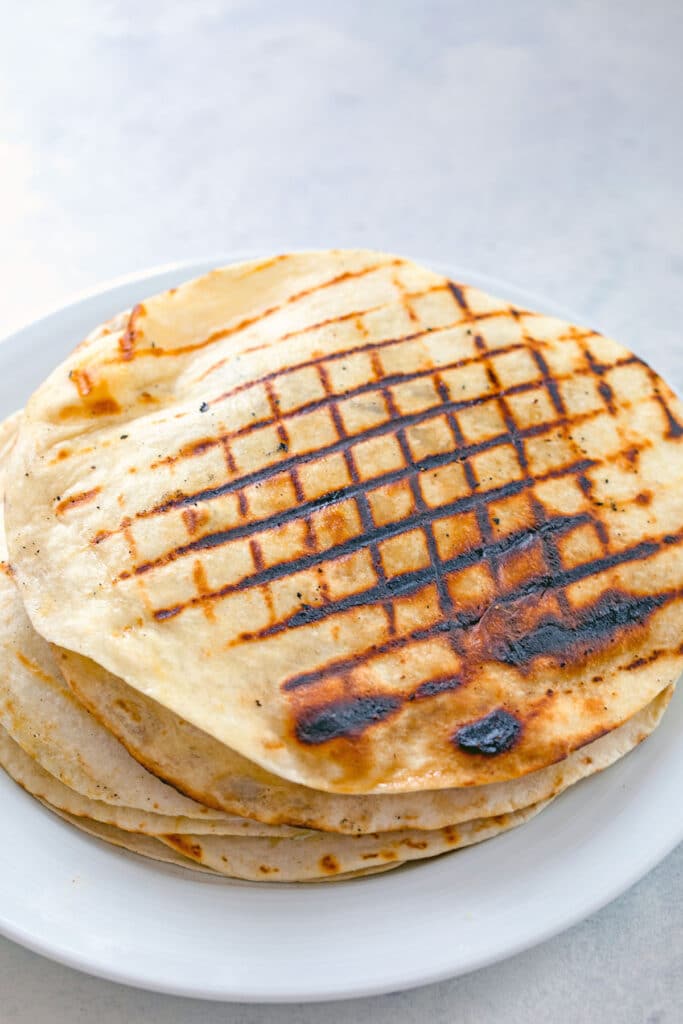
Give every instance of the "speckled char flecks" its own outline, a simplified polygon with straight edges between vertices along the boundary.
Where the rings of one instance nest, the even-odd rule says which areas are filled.
[[[476,820],[513,822],[584,775],[616,760],[655,727],[683,664],[683,410],[665,383],[635,355],[595,332],[520,308],[391,255],[365,251],[299,253],[225,268],[155,297],[93,332],[34,394],[22,415],[8,464],[6,509],[10,584],[80,708],[133,761],[218,816],[205,844],[173,839],[173,848],[216,871],[218,850],[236,841],[220,814],[263,823],[264,835],[252,832],[254,850],[289,842],[292,826],[352,834],[400,835],[405,828],[429,831],[433,853],[437,830]],[[324,860],[303,849],[289,867],[313,876]],[[343,874],[358,869],[353,857],[328,854]]]

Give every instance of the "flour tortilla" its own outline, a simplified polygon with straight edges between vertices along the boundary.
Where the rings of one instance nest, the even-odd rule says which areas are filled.
[[[627,350],[589,330],[520,309],[395,257],[363,251],[303,253],[222,269],[136,306],[124,329],[94,337],[64,362],[30,399],[12,455],[6,512],[11,556],[31,621],[49,641],[97,661],[136,689],[276,776],[333,793],[381,794],[471,786],[511,780],[546,767],[625,722],[677,678],[683,666],[683,409],[664,382]]]
[[[548,805],[544,802],[507,815],[476,820],[432,832],[403,831],[385,835],[348,836],[327,834],[310,834],[298,841],[248,838],[172,836],[162,837],[162,842],[201,865],[221,873],[247,880],[266,880],[284,882],[301,882],[327,874],[331,877],[341,873],[361,870],[369,864],[405,862],[433,857],[481,842],[523,824]]]
[[[615,763],[656,728],[672,696],[673,687],[668,688],[621,726],[551,766],[514,781],[467,788],[369,796],[328,794],[292,783],[268,773],[109,674],[95,664],[69,652],[59,651],[56,658],[70,686],[86,707],[143,765],[206,805],[273,824],[287,823],[326,831],[349,834],[383,832],[406,828],[432,830],[476,818],[506,814],[552,797],[574,783]]]
[[[249,819],[225,816],[214,820],[165,815],[88,798],[65,785],[34,761],[10,736],[0,725],[0,765],[10,777],[29,793],[50,806],[74,817],[85,818],[125,831],[155,836],[164,835],[170,831],[182,834],[209,835],[298,837],[307,830],[270,827]]]
[[[153,860],[168,863],[198,873],[225,878],[225,872],[218,873],[183,855],[175,850],[171,842],[163,843],[156,839],[145,835],[130,833],[96,821],[71,815],[51,806],[48,802],[43,802],[45,807],[80,830],[109,844]],[[394,861],[390,863],[364,867],[358,870],[331,875],[327,874],[306,879],[311,882],[345,881],[381,873],[401,867],[404,862]],[[259,871],[259,876],[253,879],[262,882],[269,881]]]

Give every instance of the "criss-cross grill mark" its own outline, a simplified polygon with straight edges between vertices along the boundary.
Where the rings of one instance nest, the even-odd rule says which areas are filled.
[[[119,358],[128,360],[144,355],[156,358],[184,355],[199,351],[246,329],[277,313],[287,306],[318,292],[349,280],[365,276],[387,267],[402,265],[403,260],[394,259],[352,271],[348,271],[289,296],[283,301],[256,314],[244,318],[237,323],[213,332],[202,340],[185,345],[167,349],[155,345],[144,348],[133,348],[132,343],[133,335],[127,349],[122,348]]]
[[[316,509],[352,498],[358,499],[368,491],[384,485],[410,479],[413,474],[457,463],[467,464],[468,458],[512,442],[511,435],[507,432],[476,443],[465,445],[459,430],[457,437],[462,446],[408,463],[397,469],[364,481],[354,481],[349,485],[307,502],[304,500],[294,508],[284,510],[270,517],[211,533],[169,551],[155,559],[140,564],[133,569],[133,574],[146,573],[194,551],[221,546],[232,540],[240,539],[306,516]],[[266,481],[283,471],[292,472],[300,462],[310,461],[304,455],[220,486],[221,495],[237,491],[241,496],[246,485]],[[560,418],[546,423],[533,425],[521,431],[514,429],[519,442],[547,434],[566,421]],[[440,506],[432,512],[432,518],[440,518],[445,509],[467,507],[469,495],[449,505]],[[397,434],[407,418],[411,423],[424,421],[421,413],[379,426],[390,426]],[[347,453],[349,440],[339,440],[323,449],[318,449],[315,455],[332,450]],[[528,476],[520,481],[514,481],[516,490],[505,493],[514,493],[533,486],[535,479]],[[582,459],[568,467],[569,471],[576,472],[576,466],[581,464],[583,471],[597,463],[591,459]],[[593,418],[600,413],[592,411],[573,418],[572,423],[576,424]],[[471,491],[479,491],[479,486],[470,468],[467,479]],[[177,499],[174,507],[188,507],[198,502]],[[478,500],[488,494],[499,493],[494,490],[482,491],[472,508],[476,511]],[[127,571],[118,578],[129,578],[131,572]],[[439,406],[435,411],[442,413],[445,406]],[[456,409],[461,403],[448,403]],[[485,531],[490,534],[490,523]],[[411,528],[420,524],[416,521]]]
[[[645,370],[652,385],[653,393],[655,399],[661,407],[667,421],[668,426],[667,437],[671,439],[677,439],[683,437],[683,426],[674,416],[665,398],[661,392],[660,382],[655,371],[642,360],[634,356],[634,361]]]
[[[446,624],[439,622],[427,627],[416,629],[401,637],[396,637],[371,649],[349,657],[328,661],[321,667],[289,677],[282,685],[282,690],[289,691],[314,685],[322,679],[338,675],[345,676],[354,669],[387,654],[392,654],[418,642],[435,639],[450,631],[464,632],[473,628],[483,619],[485,613],[459,614],[455,621]],[[564,587],[589,577],[635,561],[644,561],[658,554],[662,549],[665,540],[649,540],[581,565],[562,570],[557,577],[548,576],[533,580],[508,594],[499,596],[496,601],[496,606],[503,610],[522,599],[529,598],[553,587]],[[681,590],[655,594],[655,603],[658,607],[669,601],[681,597]],[[595,603],[583,609],[577,621],[589,623],[591,615],[595,614]],[[565,622],[561,624],[567,638],[577,627],[576,621],[573,627]],[[264,631],[253,637],[258,640],[263,635],[272,635],[272,631]],[[679,544],[683,538],[683,531],[675,540]],[[635,602],[639,598],[628,595]],[[288,628],[288,624],[282,624],[282,629]],[[537,626],[543,626],[543,619]],[[610,639],[606,634],[602,639]]]
[[[184,493],[173,495],[157,506],[137,513],[135,518],[146,518],[172,510],[219,498],[255,483],[261,483],[281,473],[288,472],[295,465],[313,461],[341,452],[351,443],[355,444],[389,434],[403,427],[413,426],[438,417],[445,413],[455,412],[489,402],[499,397],[493,393],[474,398],[455,400],[433,406],[420,412],[402,415],[398,421],[390,419],[344,439],[338,439],[314,450],[272,463],[239,477],[233,476],[223,484],[188,494]],[[568,423],[566,413],[559,418],[527,428],[519,434],[521,438],[537,436],[555,429],[565,423],[569,426],[580,423],[600,414],[601,409],[574,416]],[[505,396],[520,394],[541,386],[544,381],[537,380],[511,386],[504,391]],[[489,447],[512,442],[507,432],[482,443]],[[614,365],[628,365],[634,360],[630,357],[626,357]],[[622,402],[622,408],[627,408],[630,403]],[[381,483],[383,478],[377,477],[375,483]]]
[[[328,549],[271,566],[261,572],[254,573],[208,594],[198,596],[181,605],[156,611],[155,617],[161,620],[175,616],[187,608],[228,596],[252,587],[261,586],[354,553],[360,549],[402,534],[409,528],[421,527],[421,516],[417,514],[403,521],[373,528],[369,534],[356,537]],[[384,578],[371,588],[327,604],[308,607],[304,622],[308,623],[349,608],[380,603],[388,595],[393,599],[411,594],[435,582],[435,567],[431,564],[425,568],[402,573],[388,579]],[[469,549],[452,559],[439,561],[440,572],[450,573],[483,561],[489,562],[521,545],[538,534],[538,528],[532,527],[509,535],[497,541],[486,542],[478,547]],[[590,521],[588,513],[579,513],[572,516],[559,516],[547,521],[544,528],[560,533]],[[270,635],[292,626],[291,618],[266,628],[260,635]],[[469,495],[469,507],[476,508],[479,495]]]
[[[434,373],[457,370],[482,361],[480,356],[476,355],[416,371],[400,372],[384,376],[380,383],[375,379],[345,390],[342,395],[331,391],[323,396],[303,403],[287,413],[287,419],[332,406],[341,399],[356,397],[394,385],[408,383],[431,377]],[[151,464],[151,468],[175,463],[182,458],[189,458],[207,451],[213,446],[224,444],[252,433],[256,429],[272,425],[275,419],[272,414],[248,423],[232,431],[213,438],[205,438],[188,444],[172,455],[166,456]],[[239,385],[226,394],[230,397],[260,384],[266,389],[292,370],[283,371],[275,371],[255,381]],[[326,356],[303,364],[308,368],[316,368],[318,372],[324,371],[327,377],[326,364],[332,356]],[[539,386],[539,380],[517,384],[509,393],[521,393]],[[515,343],[495,350],[495,355],[503,355],[527,347],[521,343]],[[368,343],[361,348],[372,357],[381,344]],[[491,400],[492,395],[483,395],[471,400],[475,404]],[[424,332],[414,338],[425,336],[432,332]],[[214,404],[218,400],[214,399],[210,404]]]
[[[460,326],[466,321],[460,318],[440,327],[428,327],[405,335],[371,343],[353,346],[328,355],[310,359],[284,368],[276,373],[287,374],[315,365],[322,360],[336,360],[365,351],[371,348],[382,348],[431,333],[447,332]],[[241,355],[266,347],[273,347],[284,341],[299,337],[320,329],[355,319],[360,321],[363,317],[387,307],[388,303],[335,316],[288,332],[263,345],[239,351]],[[509,315],[510,310],[506,308],[470,315],[467,319],[468,323],[499,319]],[[451,291],[450,284],[446,283],[428,288],[419,292],[405,294],[404,299],[413,299],[427,296],[442,291]],[[233,396],[237,392],[261,382],[263,377],[247,384],[237,386],[211,400],[210,404],[215,404]],[[233,357],[229,355],[210,366],[198,377],[198,382],[203,381],[214,372],[226,365]],[[531,317],[537,316],[536,312],[515,308],[515,313],[520,316]]]

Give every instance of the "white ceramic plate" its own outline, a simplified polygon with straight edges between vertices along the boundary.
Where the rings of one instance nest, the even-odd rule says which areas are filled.
[[[573,788],[528,825],[476,847],[364,880],[324,885],[257,885],[217,880],[145,861],[82,835],[43,809],[0,772],[0,812],[5,840],[0,846],[0,931],[21,944],[84,971],[137,986],[188,996],[245,1001],[307,1001],[373,994],[403,989],[473,970],[534,945],[597,910],[643,876],[683,838],[683,817],[677,813],[683,788],[683,694],[678,694],[653,738],[612,769]],[[0,347],[0,415],[19,407],[47,372],[96,324],[147,296],[240,256],[162,269],[106,287],[16,333]],[[450,274],[529,306],[565,315],[564,311],[506,285],[450,268]]]

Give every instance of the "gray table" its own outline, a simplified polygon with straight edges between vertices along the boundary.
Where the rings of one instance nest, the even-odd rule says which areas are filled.
[[[218,0],[4,3],[0,39],[0,319],[2,334],[106,278],[161,263],[233,250],[362,245],[456,263],[547,295],[643,352],[683,390],[683,289],[681,96],[683,88],[683,7],[674,0],[608,0],[436,2],[229,2]],[[508,1022],[549,1021],[672,1022],[680,1020],[683,850],[679,849],[646,880],[599,915],[543,946],[476,975],[403,995],[321,1008],[213,1006],[147,994],[80,976],[0,940],[0,1023],[113,1022],[350,1022],[369,1014],[376,1022]]]

